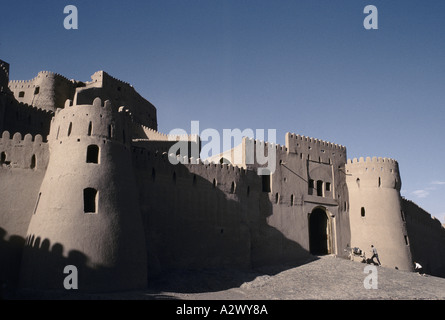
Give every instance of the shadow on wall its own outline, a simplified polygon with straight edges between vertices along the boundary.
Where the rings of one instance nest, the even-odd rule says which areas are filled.
[[[282,232],[269,224],[268,220],[273,214],[278,216],[279,223],[288,233],[301,231],[297,223],[306,217],[296,218],[298,209],[292,212],[292,207],[287,204],[276,205],[272,203],[270,192],[262,192],[262,177],[252,170],[243,171],[238,175],[233,173],[236,169],[227,166],[198,164],[185,166],[180,164],[172,165],[160,155],[144,155],[143,150],[136,150],[134,157],[137,183],[139,184],[141,208],[148,249],[149,288],[159,291],[189,293],[217,291],[237,287],[261,275],[272,275],[317,259],[298,243],[290,239]]]
[[[90,286],[96,279],[100,279],[107,276],[107,268],[99,266],[95,268],[87,267],[88,259],[83,253],[73,250],[69,252],[67,256],[63,255],[64,248],[60,243],[51,244],[48,239],[32,238],[26,240],[19,236],[13,235],[6,240],[6,231],[0,227],[0,253],[1,257],[0,266],[0,299],[61,299],[74,297],[79,293],[84,293],[95,291],[95,288]],[[45,264],[36,264],[33,269],[32,282],[32,288],[20,288],[22,280],[27,280],[20,278],[20,268],[23,257],[24,250],[29,250],[28,257],[37,261],[45,261]],[[43,269],[50,269],[53,275],[51,284],[54,289],[50,291],[46,291],[40,287],[44,284],[39,282],[38,274]],[[64,286],[64,282],[66,278],[69,285],[75,284],[72,280],[72,271],[64,273],[64,268],[69,265],[73,265],[77,268],[78,282],[77,282],[79,290],[67,290]]]
[[[145,166],[145,170],[136,173],[141,192],[142,214],[148,247],[149,273],[147,289],[135,291],[130,299],[151,299],[166,298],[163,292],[193,293],[219,291],[237,287],[262,275],[272,275],[317,259],[305,249],[268,223],[271,214],[282,215],[282,226],[290,223],[286,215],[290,214],[289,207],[283,204],[283,209],[272,203],[268,192],[262,192],[261,185],[262,177],[251,171],[245,172],[243,176],[237,178],[235,189],[227,179],[224,187],[221,171],[217,171],[220,184],[216,185],[182,165],[176,166],[154,163],[156,169],[155,178],[151,166]],[[65,253],[61,243],[52,243],[47,239],[12,236],[7,240],[7,232],[0,227],[0,276],[3,297],[14,299],[45,299],[108,298],[109,294],[97,295],[105,291],[94,283],[109,283],[113,281],[110,270],[102,266],[90,266],[88,257],[78,250]],[[64,281],[69,274],[63,273],[66,265],[74,265],[78,271],[78,290],[65,290]],[[31,279],[20,279],[20,267],[23,255],[33,261],[46,261],[35,265]],[[49,269],[53,276],[50,285],[52,291],[45,291],[49,283],[40,283],[39,273]],[[29,284],[29,290],[17,290],[21,282]],[[228,170],[221,165],[221,170]]]

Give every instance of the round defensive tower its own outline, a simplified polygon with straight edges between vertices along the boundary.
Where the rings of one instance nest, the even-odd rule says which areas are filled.
[[[145,242],[139,206],[137,189],[131,161],[131,116],[123,107],[115,108],[107,101],[103,102],[97,97],[91,105],[73,105],[68,99],[64,109],[58,109],[52,121],[49,140],[50,158],[47,170],[41,186],[27,234],[21,272],[22,288],[55,289],[64,289],[64,281],[69,274],[64,273],[65,266],[74,265],[78,272],[78,290],[101,292],[142,288],[146,287],[147,268]]]
[[[364,158],[349,160],[346,166],[347,180],[347,185],[349,192],[350,207],[351,247],[358,247],[365,251],[367,259],[372,257],[371,244],[377,249],[382,266],[412,271],[412,260],[406,228],[404,215],[401,206],[401,198],[400,194],[401,182],[397,161],[386,158],[371,158]]]

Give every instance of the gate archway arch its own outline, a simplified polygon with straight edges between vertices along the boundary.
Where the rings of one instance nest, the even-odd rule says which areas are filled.
[[[332,231],[330,214],[325,207],[317,206],[319,207],[315,207],[309,215],[309,240],[310,252],[315,255],[325,255],[333,253],[332,238]]]

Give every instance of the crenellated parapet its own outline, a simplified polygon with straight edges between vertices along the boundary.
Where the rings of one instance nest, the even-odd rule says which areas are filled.
[[[50,122],[54,112],[21,102],[16,101],[11,95],[2,97],[4,98],[0,100],[0,131],[19,132],[23,135],[29,133],[33,135],[41,134],[45,142],[49,132]]]
[[[117,108],[109,100],[103,101],[99,98],[95,98],[92,104],[73,104],[73,100],[67,100],[63,109],[61,108],[57,109],[51,124],[51,130],[49,139],[54,143],[58,141],[59,145],[64,140],[74,138],[80,140],[86,137],[96,137],[96,138],[116,141],[128,145],[131,143],[131,131],[132,115],[128,108],[122,106]]]
[[[0,139],[0,165],[2,168],[13,169],[18,169],[45,170],[48,163],[49,156],[47,143],[43,142],[42,136],[38,134],[34,136],[27,134],[23,137],[21,133],[17,132],[12,135],[7,131],[4,131]]]
[[[400,178],[398,162],[396,160],[389,158],[375,157],[357,158],[349,159],[346,166],[346,171],[347,177],[350,181],[355,180],[357,186],[362,187],[372,187],[393,188],[399,190],[401,189],[401,178]]]
[[[48,71],[40,71],[34,79],[26,80],[13,80],[9,81],[8,87],[18,101],[44,109],[52,111],[62,106],[65,100],[73,97],[76,87],[80,84],[76,81],[70,80],[60,74]]]
[[[195,134],[165,134],[158,131],[152,128],[142,125],[140,125],[145,134],[147,139],[150,141],[188,141],[192,142],[199,143],[199,136]]]
[[[342,145],[323,140],[292,133],[287,132],[286,135],[286,145],[290,153],[298,154],[302,159],[305,158],[308,160],[331,164],[335,162],[338,163],[346,163],[346,147]]]
[[[135,123],[140,124],[157,130],[157,123],[156,108],[148,101],[141,96],[130,84],[115,78],[102,71],[98,71],[92,75],[92,81],[84,83],[84,86],[79,86],[76,88],[76,92],[74,100],[79,104],[91,104],[95,97],[100,97],[103,101],[108,100],[113,101],[114,104],[119,105],[124,105],[131,111]],[[133,129],[135,131],[132,136],[136,138],[143,138],[136,125]]]

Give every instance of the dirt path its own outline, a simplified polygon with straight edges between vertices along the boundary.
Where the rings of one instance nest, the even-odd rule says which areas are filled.
[[[300,266],[291,268],[280,267],[264,268],[255,272],[251,272],[203,270],[199,272],[187,272],[172,274],[159,279],[155,282],[150,290],[123,293],[103,294],[74,295],[64,292],[57,294],[28,294],[22,297],[34,299],[89,299],[149,300],[166,299],[205,300],[355,300],[416,300],[420,299],[437,300],[445,300],[445,279],[431,276],[420,276],[420,274],[381,267],[375,267],[374,274],[364,273],[364,268],[369,265],[329,256],[324,256]],[[367,277],[373,275],[377,276],[371,281]],[[364,282],[371,286],[370,290],[365,287]],[[376,285],[376,290],[371,287]]]

